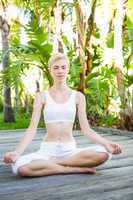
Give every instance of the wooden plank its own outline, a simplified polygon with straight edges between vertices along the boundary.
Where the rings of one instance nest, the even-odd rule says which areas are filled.
[[[19,141],[23,134],[23,130],[17,132],[13,131],[9,133],[3,132],[0,131],[0,151],[1,153],[0,158],[1,162],[0,169],[0,200],[15,200],[13,199],[22,200],[42,200],[40,199],[49,200],[54,199],[61,200],[69,200],[109,200],[132,200],[133,198],[133,159],[132,155],[133,149],[133,139],[130,132],[129,136],[125,136],[124,133],[115,130],[116,135],[114,131],[109,129],[109,131],[100,129],[100,131],[104,137],[109,138],[120,143],[123,147],[123,151],[122,154],[115,156],[109,161],[102,165],[97,167],[97,171],[98,173],[94,175],[87,174],[57,175],[33,178],[23,178],[12,174],[10,166],[7,166],[2,163],[2,156],[6,151],[14,148]],[[37,149],[38,149],[42,138],[44,134],[42,129],[40,129],[35,138],[25,152],[32,152]],[[78,132],[79,135],[75,134],[75,138],[79,146],[83,147],[87,146],[91,144],[91,142]]]
[[[126,168],[127,174],[122,172],[125,172],[125,170],[114,169],[112,173],[112,171],[105,173],[106,171],[105,169],[103,174],[99,176],[91,175],[73,175],[61,176],[45,177],[30,179],[26,179],[27,184],[25,184],[25,179],[17,180],[16,184],[12,182],[12,185],[8,186],[7,183],[3,185],[0,190],[1,196],[3,200],[3,197],[8,196],[12,199],[21,199],[22,195],[24,195],[25,199],[41,199],[42,197],[50,199],[51,195],[49,194],[54,194],[53,197],[62,197],[64,200],[63,196],[65,195],[65,198],[69,193],[69,197],[73,196],[73,194],[78,198],[80,193],[81,194],[80,199],[85,193],[89,194],[87,195],[94,194],[98,197],[99,200],[99,194],[107,192],[110,192],[111,195],[113,193],[111,192],[121,190],[125,188],[130,188],[130,191],[133,184],[133,176],[130,177],[130,181],[128,178],[129,174],[131,174],[133,167],[127,170]],[[121,179],[118,179],[119,174],[120,175],[122,174]],[[89,199],[93,199],[90,196],[89,197]],[[122,197],[123,193],[119,196]],[[3,193],[3,189],[4,187],[4,191]]]

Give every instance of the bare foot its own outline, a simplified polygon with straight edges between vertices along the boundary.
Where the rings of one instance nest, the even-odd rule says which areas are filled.
[[[85,167],[64,167],[66,168],[65,173],[88,173],[92,174],[96,173],[96,168],[94,167],[91,168],[87,167],[89,168]]]
[[[83,167],[79,169],[79,172],[84,173],[89,173],[93,174],[96,173],[96,168],[95,167],[89,168],[90,167],[86,168],[88,167]]]

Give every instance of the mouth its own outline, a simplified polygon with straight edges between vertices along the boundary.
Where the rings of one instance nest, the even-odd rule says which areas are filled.
[[[56,76],[59,78],[64,78],[64,76]]]

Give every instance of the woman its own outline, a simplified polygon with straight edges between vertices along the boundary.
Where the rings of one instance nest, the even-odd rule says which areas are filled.
[[[51,57],[48,64],[50,72],[53,78],[54,82],[53,86],[46,90],[42,92],[37,93],[34,103],[33,108],[33,112],[30,124],[24,135],[22,139],[16,148],[14,152],[7,152],[4,157],[5,163],[12,164],[12,168],[13,172],[22,176],[42,176],[56,174],[81,173],[95,173],[96,171],[95,167],[103,163],[109,159],[112,154],[117,154],[121,153],[121,149],[120,145],[112,142],[102,137],[90,128],[87,120],[86,111],[86,105],[85,96],[80,92],[73,90],[68,86],[66,82],[67,76],[69,69],[69,62],[67,58],[64,54],[58,53]],[[39,150],[33,153],[21,156],[24,151],[34,137],[36,132],[37,126],[39,121],[42,108],[43,108],[44,116],[47,132],[42,142]],[[91,147],[81,148],[77,148],[75,140],[72,134],[73,124],[76,115],[76,111],[77,111],[82,133],[98,144]]]

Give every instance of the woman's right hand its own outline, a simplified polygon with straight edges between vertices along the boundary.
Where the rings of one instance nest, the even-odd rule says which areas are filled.
[[[4,156],[4,161],[7,165],[8,164],[15,162],[19,157],[19,154],[15,151],[11,151],[13,152],[7,152]]]

